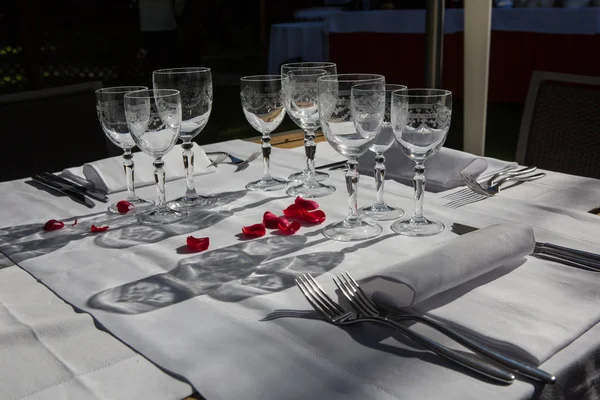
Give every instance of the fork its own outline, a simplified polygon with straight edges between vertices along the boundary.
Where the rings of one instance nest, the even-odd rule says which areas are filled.
[[[225,162],[225,164],[229,164],[238,166],[234,172],[237,172],[245,170],[249,166],[250,162],[254,161],[261,153],[261,151],[257,151],[253,153],[248,157],[240,162],[239,159],[234,160],[231,162]]]
[[[521,175],[533,172],[538,168],[536,167],[525,167],[519,169],[515,166],[510,165],[496,172],[487,174],[480,176],[478,182],[485,182],[489,186],[493,184],[500,178],[506,176],[512,176]],[[465,187],[457,192],[451,193],[441,197],[450,201],[458,200],[467,197],[478,195],[469,188],[470,187]]]
[[[462,199],[452,201],[443,205],[446,207],[453,208],[457,208],[492,197],[498,194],[500,190],[500,186],[509,181],[524,182],[534,181],[547,175],[544,172],[531,175],[523,176],[522,175],[508,176],[503,178],[488,186],[483,186],[478,182],[471,175],[461,174],[468,188],[473,191],[474,196],[467,197]]]
[[[462,353],[444,346],[426,337],[421,335],[398,323],[385,318],[370,316],[359,316],[355,313],[345,309],[329,297],[310,274],[305,274],[295,279],[297,285],[311,306],[327,321],[338,326],[343,326],[357,323],[370,322],[377,323],[392,327],[414,341],[433,352],[457,364],[486,377],[505,384],[511,384],[515,379],[514,374],[500,366],[485,359],[478,358],[470,353]]]
[[[523,375],[530,377],[545,383],[555,383],[556,378],[552,375],[535,367],[515,360],[508,357],[474,341],[467,337],[462,335],[430,317],[424,315],[406,314],[403,314],[392,317],[394,321],[410,320],[420,322],[433,328],[447,336],[462,345],[504,366],[514,369]],[[377,316],[386,318],[385,314],[364,292],[347,271],[345,274],[338,275],[333,279],[336,285],[350,304],[359,315],[369,316],[373,317]]]
[[[208,168],[212,166],[216,166],[215,167],[223,162],[229,156],[225,153],[218,155],[217,158],[215,160],[210,163],[207,167]]]

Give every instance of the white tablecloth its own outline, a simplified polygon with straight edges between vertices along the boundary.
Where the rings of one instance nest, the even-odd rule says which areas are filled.
[[[78,225],[58,232],[40,233],[41,223],[51,218],[62,219],[91,213],[68,199],[52,197],[19,181],[0,184],[0,220],[5,227],[0,233],[3,251],[12,254],[17,263],[60,292],[67,301],[94,314],[112,333],[169,371],[186,376],[208,399],[261,399],[268,398],[421,399],[451,398],[471,399],[527,399],[540,388],[521,380],[508,387],[497,387],[452,369],[435,357],[371,330],[367,339],[314,320],[283,319],[271,322],[259,321],[267,313],[278,308],[309,309],[290,279],[299,271],[311,269],[327,278],[327,269],[347,270],[359,277],[370,275],[380,266],[365,262],[365,251],[385,256],[395,262],[455,236],[449,231],[432,238],[406,238],[390,236],[389,224],[385,224],[384,236],[372,242],[349,244],[327,242],[319,233],[320,227],[305,228],[292,237],[269,236],[255,241],[244,241],[235,236],[242,226],[259,222],[264,210],[279,211],[291,202],[282,192],[266,194],[241,191],[244,183],[261,175],[261,162],[255,162],[247,170],[234,174],[231,166],[221,165],[218,172],[198,179],[198,188],[221,194],[220,212],[198,213],[183,224],[147,229],[123,217],[109,218],[101,216],[80,217]],[[11,368],[0,373],[0,398],[22,398],[32,393],[40,393],[39,398],[57,398],[51,388],[59,387],[65,397],[128,398],[130,393],[149,393],[156,386],[155,398],[182,398],[190,388],[158,370],[102,331],[89,338],[63,320],[84,318],[92,329],[90,317],[67,310],[62,318],[51,315],[39,329],[32,329],[31,345],[53,350],[50,358],[35,353],[28,359],[16,357],[9,343],[0,344],[0,360],[11,359]],[[443,207],[442,193],[426,195],[426,213],[449,225],[454,221],[479,226],[508,221],[532,224],[538,241],[547,241],[600,253],[600,218],[585,212],[598,204],[600,185],[596,180],[551,173],[542,180],[505,191],[501,196],[453,210]],[[584,378],[580,371],[600,348],[597,325],[541,365],[557,374],[561,383]],[[52,302],[69,309],[15,266],[1,270],[4,288],[0,299],[8,310],[23,304],[19,298],[31,284],[47,298],[38,303]],[[347,208],[342,172],[332,172],[331,182],[340,189],[332,196],[319,200],[331,221],[342,219]],[[275,175],[286,176],[303,165],[303,149],[273,150],[273,168]],[[387,202],[410,211],[412,204],[412,188],[387,181]],[[176,288],[178,280],[215,284],[220,287],[201,296],[155,289]],[[185,238],[188,234],[211,237],[210,251],[196,255],[185,254]],[[254,143],[236,141],[207,146],[243,156],[257,149]],[[361,205],[374,201],[374,181],[361,178]],[[112,228],[101,236],[85,233],[91,221],[101,218]],[[317,152],[318,164],[340,159],[326,144],[320,144]],[[184,181],[169,182],[166,195],[174,198],[185,189]],[[14,337],[6,327],[14,311],[1,314],[0,337]],[[114,361],[130,356],[137,361],[138,369]],[[64,332],[50,336],[57,342],[50,348],[42,332]],[[60,362],[73,372],[61,376],[55,364]],[[82,393],[82,375],[94,377]],[[141,196],[152,197],[154,188],[141,188]],[[39,320],[39,309],[32,307],[25,311]],[[213,265],[220,265],[219,274],[202,269]],[[319,280],[330,292],[333,286],[329,279]],[[107,374],[84,374],[102,368]],[[127,385],[128,392],[119,392],[120,385]],[[103,203],[91,212],[103,212]]]

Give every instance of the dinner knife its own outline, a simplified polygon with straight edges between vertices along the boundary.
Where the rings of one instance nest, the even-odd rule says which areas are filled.
[[[345,160],[341,161],[340,161],[332,163],[319,166],[315,167],[316,170],[320,169],[340,167],[341,166],[346,166],[344,165],[348,162]]]
[[[48,172],[43,172],[39,174],[39,175],[46,179],[54,182],[60,185],[63,185],[80,193],[102,202],[106,203],[110,200],[105,194],[94,189],[85,187],[70,181],[69,181],[62,177],[53,174]]]
[[[86,206],[86,207],[91,208],[95,207],[95,203],[84,195],[72,189],[65,186],[61,186],[39,175],[33,175],[31,178],[35,181],[45,186],[61,193],[67,196],[76,202]]]

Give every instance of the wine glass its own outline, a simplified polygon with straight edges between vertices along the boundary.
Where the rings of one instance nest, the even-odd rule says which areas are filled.
[[[131,151],[135,144],[126,121],[124,102],[124,95],[129,92],[139,90],[148,89],[144,86],[121,86],[119,87],[111,87],[99,89],[95,92],[97,113],[99,121],[104,132],[111,142],[119,147],[123,150],[123,163],[126,179],[127,195],[126,200],[135,206],[135,210],[138,211],[150,206],[155,205],[153,201],[142,199],[137,196],[135,192],[134,179],[134,166],[133,155]],[[112,213],[119,213],[116,202],[109,206],[108,211]]]
[[[326,196],[335,192],[335,187],[317,182],[315,178],[315,164],[314,157],[316,149],[315,138],[315,131],[320,125],[317,102],[318,98],[317,78],[327,75],[326,70],[316,69],[299,69],[289,71],[283,76],[284,98],[285,106],[288,114],[293,121],[305,131],[305,146],[307,158],[307,172],[305,180],[299,185],[289,188],[286,193],[292,197],[300,196],[306,198],[313,198]],[[300,173],[304,177],[304,172]]]
[[[137,220],[144,225],[158,225],[167,224],[179,221],[186,217],[187,213],[171,209],[166,204],[164,163],[162,159],[174,146],[179,136],[182,116],[181,107],[181,100],[179,91],[171,89],[158,89],[150,90],[146,89],[128,93],[124,96],[126,119],[134,141],[142,151],[155,159],[153,163],[155,168],[154,173],[158,194],[158,204],[155,208],[140,215]]]
[[[400,217],[405,213],[402,209],[387,205],[384,201],[384,187],[386,170],[384,153],[394,144],[395,138],[391,123],[391,98],[394,91],[407,89],[405,85],[391,84],[385,84],[386,95],[385,104],[385,112],[383,124],[381,131],[374,142],[369,149],[371,152],[375,153],[375,161],[374,174],[376,182],[376,202],[369,206],[364,207],[359,210],[360,214],[376,220],[392,220]]]
[[[186,179],[186,192],[184,196],[169,203],[170,208],[186,209],[198,206],[207,206],[215,203],[215,198],[199,195],[196,191],[194,181],[194,156],[192,139],[202,131],[208,122],[211,112],[213,97],[212,77],[210,68],[196,67],[163,69],[153,72],[153,84],[155,89],[174,89],[179,91],[181,96],[182,116],[181,129],[179,137],[183,142],[181,146]]]
[[[423,204],[425,189],[425,160],[437,153],[444,143],[451,123],[452,105],[452,93],[446,90],[434,89],[407,89],[396,91],[392,94],[392,126],[397,141],[405,155],[415,161],[414,176],[414,194],[415,212],[411,218],[397,221],[390,228],[398,233],[408,236],[429,236],[437,234],[444,230],[444,225],[440,222],[427,219],[423,214]]]
[[[337,73],[336,64],[331,62],[294,62],[281,65],[281,73],[284,78],[290,71],[302,69],[302,70],[309,69],[321,70],[331,75]],[[305,128],[305,150],[307,157],[307,168],[300,172],[292,174],[288,178],[290,181],[303,182],[309,179],[309,175],[310,171],[309,164],[312,160],[314,166],[314,159],[316,151],[316,145],[314,142],[314,129],[311,133],[313,137],[312,139],[308,138],[309,133]],[[321,171],[314,171],[310,179],[320,182],[329,178],[329,174]],[[294,119],[286,103],[286,108],[291,118],[297,123]],[[283,82],[284,90],[284,94],[286,91],[286,81]],[[314,128],[317,129],[318,125]]]
[[[271,175],[270,164],[271,144],[270,146],[270,133],[276,129],[281,123],[285,115],[282,92],[282,77],[279,75],[257,75],[241,77],[241,90],[240,94],[242,107],[247,120],[251,126],[262,134],[262,148],[264,168],[263,178],[249,183],[245,186],[248,190],[261,191],[271,191],[285,188],[288,185],[285,179],[274,177]]]
[[[358,157],[366,152],[375,140],[382,127],[385,109],[385,79],[383,75],[365,74],[342,74],[340,75],[328,75],[318,78],[318,104],[322,130],[329,144],[339,153],[348,158],[346,178],[346,184],[349,194],[349,210],[348,215],[344,221],[329,225],[324,230],[324,235],[332,240],[344,241],[363,240],[378,236],[382,231],[382,227],[368,219],[364,219],[359,215],[357,206],[358,198],[357,192],[359,179],[358,166]]]

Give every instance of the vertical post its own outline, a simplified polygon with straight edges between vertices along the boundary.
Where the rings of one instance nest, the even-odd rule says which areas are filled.
[[[425,64],[425,87],[430,88],[440,88],[442,83],[442,66],[443,48],[444,26],[445,0],[427,0],[426,7],[426,41]]]
[[[464,151],[478,155],[484,155],[487,108],[489,62],[491,27],[492,1],[464,0],[464,129],[463,136],[464,140],[463,147]]]

